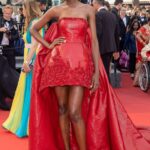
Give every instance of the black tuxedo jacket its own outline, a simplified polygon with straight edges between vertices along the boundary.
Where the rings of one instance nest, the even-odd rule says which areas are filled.
[[[120,37],[124,37],[126,33],[126,30],[129,24],[130,18],[127,16],[125,16],[126,20],[126,24],[127,22],[126,27],[123,21],[124,20],[120,18],[119,22],[120,30]]]
[[[118,25],[117,20],[114,14],[110,12],[105,9],[101,9],[100,11],[96,13],[96,25],[98,41],[99,45],[100,53],[102,55],[107,53],[114,52],[119,50],[119,36]]]

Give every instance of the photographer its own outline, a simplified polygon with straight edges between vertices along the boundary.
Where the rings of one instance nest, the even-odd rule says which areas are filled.
[[[3,15],[4,16],[0,17],[0,55],[4,56],[7,59],[8,63],[8,68],[7,68],[1,64],[0,73],[0,77],[2,81],[3,78],[2,74],[3,75],[4,70],[8,71],[10,67],[14,69],[15,69],[15,53],[14,42],[19,36],[17,26],[16,24],[11,17],[13,12],[13,10],[12,6],[8,5],[6,5],[5,7],[4,5],[2,12],[3,10]],[[10,107],[9,106],[5,101],[5,99],[7,96],[7,95],[4,91],[3,86],[4,86],[1,82],[0,87],[0,108],[5,110],[9,110]],[[3,57],[0,57],[0,62],[2,62]],[[14,80],[13,77],[12,80]],[[9,88],[11,87],[6,87]]]
[[[16,23],[15,23],[11,17],[13,12],[13,10],[12,6],[8,5],[7,5],[3,7],[3,15],[4,16],[0,17],[0,45],[1,45],[3,50],[2,51],[3,55],[7,58],[9,65],[13,68],[15,68],[15,53],[14,42],[17,38],[18,40],[19,35]]]

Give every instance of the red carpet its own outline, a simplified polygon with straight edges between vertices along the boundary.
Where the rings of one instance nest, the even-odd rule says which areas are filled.
[[[6,131],[1,127],[0,128],[0,150],[28,150],[28,138],[24,138],[22,139],[18,138],[14,135],[13,135],[10,133]],[[9,113],[10,112],[2,111],[0,109],[0,126],[2,123],[7,117]]]
[[[117,92],[118,96],[123,104],[132,120],[135,124],[135,125],[139,127],[144,126],[149,126],[150,128],[150,89],[147,94],[143,92],[138,88],[136,88],[132,87],[132,82],[128,74],[123,74],[122,81],[122,88],[116,89],[114,90]],[[28,150],[28,138],[24,138],[22,139],[18,138],[10,133],[6,131],[1,127],[0,128],[0,150]],[[9,112],[5,112],[0,110],[0,126],[7,117]]]
[[[142,91],[137,87],[133,87],[132,84],[132,80],[130,79],[128,74],[123,74],[122,80],[122,88],[117,89],[115,90],[118,96],[122,103],[132,120],[135,124],[137,126],[149,126],[150,128],[150,90],[146,93]]]

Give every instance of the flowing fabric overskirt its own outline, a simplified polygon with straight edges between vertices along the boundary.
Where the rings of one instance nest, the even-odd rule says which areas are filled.
[[[127,114],[109,83],[101,60],[99,60],[100,82],[100,87],[91,95],[89,89],[86,89],[84,95],[82,107],[82,111],[86,126],[86,130],[87,150],[150,150],[150,144],[146,138],[139,132],[130,119]],[[29,150],[65,150],[60,130],[59,123],[58,105],[57,101],[53,87],[46,87],[44,90],[40,91],[40,82],[43,69],[47,59],[50,54],[48,49],[43,48],[37,56],[34,69],[32,89],[31,104],[30,120],[29,125]],[[45,37],[45,39],[49,42],[56,38],[58,33],[57,24],[54,24],[49,31]],[[78,150],[73,131],[71,126],[70,130],[71,146],[71,150]],[[89,29],[87,32],[87,46],[91,42]]]

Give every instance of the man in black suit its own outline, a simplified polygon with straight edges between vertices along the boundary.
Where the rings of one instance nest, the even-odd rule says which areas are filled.
[[[0,17],[0,47],[1,47],[0,51],[0,55],[2,55],[6,57],[9,65],[11,67],[14,69],[15,69],[15,53],[14,42],[19,36],[17,26],[15,22],[13,21],[11,17],[13,12],[13,7],[9,5],[7,5],[3,7],[3,16]],[[7,104],[4,99],[5,99],[6,95],[3,90],[1,83],[0,86],[0,108],[7,110],[9,110],[9,106]],[[2,70],[4,68],[0,68],[2,72]]]
[[[18,39],[19,37],[19,35],[17,25],[15,21],[14,22],[12,18],[11,18],[13,11],[13,7],[9,5],[7,5],[3,7],[3,15],[4,16],[0,17],[0,44],[3,48],[2,47],[3,51],[2,52],[5,57],[7,58],[9,65],[13,68],[15,68],[15,54],[14,41]]]
[[[120,18],[119,11],[121,10],[123,2],[123,0],[115,0],[114,5],[114,7],[112,9],[112,13],[115,14],[116,17],[119,23]]]
[[[124,8],[122,7],[120,11],[120,17],[122,20],[125,27],[126,28],[128,27],[130,20],[130,18],[131,17],[127,16],[126,12],[126,8]]]
[[[110,62],[114,53],[117,54],[118,49],[117,45],[118,37],[119,32],[118,34],[117,21],[115,15],[109,11],[104,7],[104,0],[93,0],[93,6],[96,10],[97,11],[96,16],[96,22],[97,34],[99,45],[101,57],[107,74],[109,79]],[[116,55],[115,59],[117,59],[119,57]]]
[[[117,45],[119,49],[117,50],[121,51],[122,49],[121,45],[120,44],[120,43],[122,39],[122,34],[123,30],[121,30],[123,23],[122,19],[120,17],[120,11],[122,7],[123,1],[124,0],[115,0],[114,5],[113,9],[112,7],[112,12],[116,17],[117,21],[117,25],[119,32],[119,33],[118,37],[119,35],[118,39],[120,40],[117,41]]]
[[[125,8],[121,8],[120,13],[120,18],[119,22],[120,30],[120,45],[119,43],[120,47],[120,48],[118,49],[123,50],[124,46],[125,37],[129,23],[130,19],[126,14],[126,9]]]

